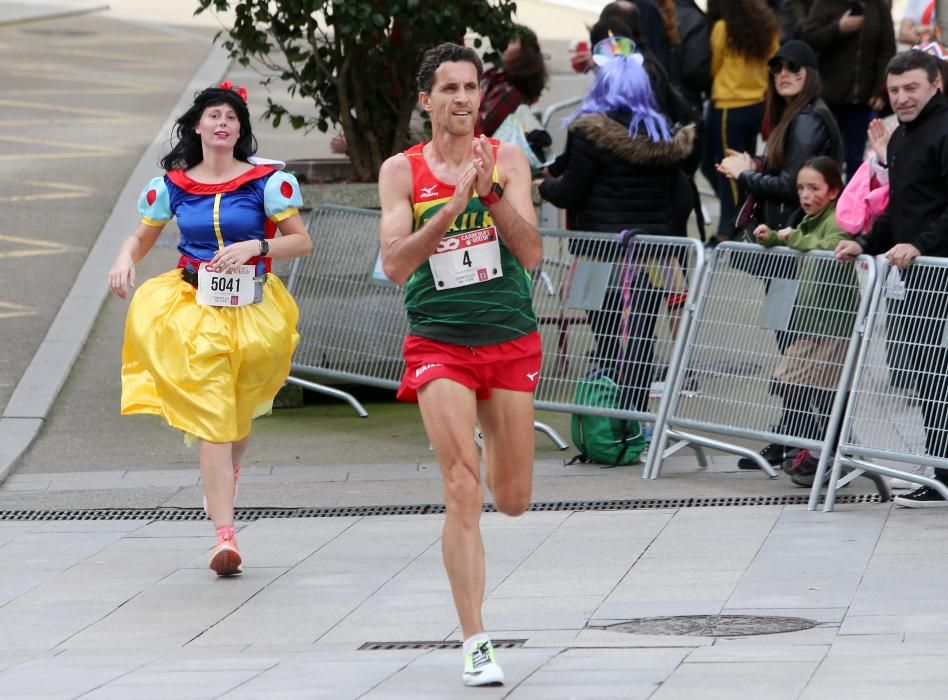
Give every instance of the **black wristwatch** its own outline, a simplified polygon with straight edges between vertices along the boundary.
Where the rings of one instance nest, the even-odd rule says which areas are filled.
[[[504,191],[500,184],[494,181],[491,189],[485,196],[479,196],[480,202],[485,206],[489,206],[495,204],[502,198]]]
[[[265,239],[261,239],[260,244],[260,250],[259,257],[266,257],[269,252],[269,242]]]

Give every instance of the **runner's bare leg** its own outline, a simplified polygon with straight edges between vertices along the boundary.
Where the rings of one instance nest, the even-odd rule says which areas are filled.
[[[235,484],[233,476],[232,455],[233,443],[217,443],[201,440],[199,447],[200,471],[209,511],[216,528],[223,526],[232,526],[234,522],[234,504]]]
[[[232,466],[235,468],[242,464],[243,458],[249,446],[251,439],[250,433],[246,437],[239,441],[233,443],[232,456]]]
[[[440,377],[426,384],[418,392],[418,401],[426,431],[431,442],[443,476],[446,513],[442,539],[442,553],[464,639],[484,631],[481,610],[485,589],[485,570],[483,545],[479,525],[483,504],[483,489],[481,484],[479,458],[473,437],[477,411],[474,391],[454,381]]]
[[[484,452],[487,485],[491,492],[495,505],[499,511],[511,516],[517,516],[523,513],[529,505],[532,488],[535,443],[533,394],[528,392],[494,389],[490,400],[477,402],[477,416],[484,438]]]

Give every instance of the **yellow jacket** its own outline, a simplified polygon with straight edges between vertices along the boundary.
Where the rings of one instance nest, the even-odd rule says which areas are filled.
[[[711,44],[712,60],[711,66],[712,82],[711,98],[715,108],[722,109],[743,107],[762,102],[764,97],[768,82],[768,69],[766,60],[750,61],[744,56],[737,53],[727,45],[727,30],[723,20],[718,20],[713,27],[711,35]],[[775,34],[772,43],[771,56],[779,46],[779,37]]]

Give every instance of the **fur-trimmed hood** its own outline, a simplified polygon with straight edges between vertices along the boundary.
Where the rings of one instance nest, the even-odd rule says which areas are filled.
[[[644,134],[629,135],[629,125],[620,122],[602,113],[589,113],[578,116],[570,125],[569,129],[583,135],[598,147],[622,159],[634,164],[653,165],[670,165],[686,159],[691,153],[694,147],[696,135],[694,124],[679,128],[668,142],[653,141]]]

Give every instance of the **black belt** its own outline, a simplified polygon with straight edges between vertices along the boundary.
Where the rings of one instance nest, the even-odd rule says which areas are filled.
[[[181,275],[183,280],[191,285],[196,288],[198,287],[198,274],[195,270],[185,267],[181,269]]]

